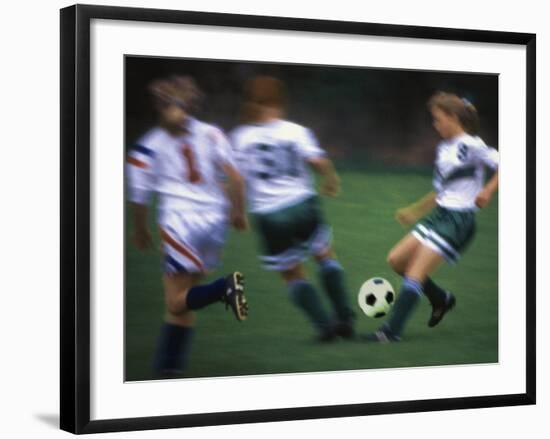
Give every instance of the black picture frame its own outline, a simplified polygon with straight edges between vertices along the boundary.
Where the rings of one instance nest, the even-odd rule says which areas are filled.
[[[535,404],[536,398],[536,227],[535,145],[536,139],[536,35],[528,33],[501,32],[307,19],[133,8],[75,5],[61,10],[61,66],[61,213],[61,282],[60,421],[62,429],[76,434],[136,430],[311,419],[329,417],[344,417],[394,413],[415,412]],[[90,420],[90,239],[91,208],[90,201],[90,22],[94,19],[135,21],[314,32],[470,42],[497,43],[526,46],[526,155],[527,159],[526,228],[526,358],[525,393],[489,396],[307,407],[233,412],[191,414],[123,419]]]

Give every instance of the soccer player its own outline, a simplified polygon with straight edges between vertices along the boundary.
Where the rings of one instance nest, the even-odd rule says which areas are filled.
[[[153,81],[150,90],[158,116],[158,125],[144,134],[129,152],[127,165],[129,197],[133,214],[133,241],[139,250],[146,250],[153,244],[146,220],[149,200],[153,192],[158,193],[158,224],[162,240],[165,316],[154,359],[154,372],[159,377],[178,376],[184,371],[189,354],[195,319],[194,312],[210,304],[221,301],[231,308],[239,322],[247,318],[247,306],[241,273],[235,272],[205,285],[197,285],[202,276],[218,264],[228,222],[240,231],[248,228],[244,208],[244,179],[236,169],[232,158],[230,145],[222,131],[191,116],[202,94],[193,79],[186,76],[174,76]]]
[[[404,225],[410,225],[429,212],[431,213],[415,225],[412,231],[396,244],[388,256],[388,262],[394,271],[403,276],[401,291],[386,321],[377,332],[365,335],[368,341],[386,342],[399,341],[407,320],[413,312],[423,292],[432,304],[432,313],[427,325],[434,328],[455,305],[455,296],[438,285],[429,277],[444,260],[454,264],[471,241],[475,231],[475,216],[478,209],[487,206],[498,186],[498,152],[485,144],[478,135],[479,125],[477,110],[470,102],[450,93],[438,92],[429,99],[428,106],[433,119],[433,126],[442,139],[437,148],[433,184],[434,190],[415,203],[396,212],[396,220]],[[485,185],[485,167],[496,171]]]
[[[331,230],[324,220],[319,200],[313,185],[309,170],[313,169],[323,178],[321,191],[326,195],[335,196],[339,191],[339,179],[330,160],[326,156],[310,130],[295,123],[283,119],[286,96],[283,83],[278,79],[267,76],[257,76],[247,83],[243,108],[244,124],[234,129],[230,136],[239,168],[247,180],[248,208],[252,215],[254,225],[261,239],[264,254],[260,257],[266,269],[278,271],[286,283],[291,301],[304,312],[314,326],[319,341],[331,341],[338,336],[349,338],[354,337],[354,314],[350,306],[344,280],[344,273],[331,248]],[[317,262],[322,283],[330,300],[335,316],[331,317],[324,308],[316,290],[306,277],[303,262],[312,254]]]

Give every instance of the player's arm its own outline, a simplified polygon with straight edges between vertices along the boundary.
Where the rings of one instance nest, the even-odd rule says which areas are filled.
[[[477,207],[482,208],[486,207],[489,203],[493,195],[496,191],[498,187],[498,171],[496,171],[477,196],[475,202]]]
[[[433,209],[436,205],[436,192],[431,191],[413,204],[397,210],[395,216],[396,220],[403,226],[408,226],[416,222]]]
[[[152,238],[147,226],[147,220],[148,206],[144,204],[130,203],[131,205],[134,228],[133,237],[133,241],[136,247],[140,250],[144,250],[148,249],[152,247]]]
[[[486,207],[489,203],[493,195],[496,191],[498,187],[498,181],[499,175],[498,171],[499,155],[497,149],[484,145],[476,151],[478,158],[483,165],[495,171],[493,175],[479,193],[476,198],[475,202],[477,207],[482,208]]]
[[[323,195],[332,196],[336,196],[340,191],[340,179],[331,160],[326,155],[325,151],[320,147],[317,139],[312,131],[308,128],[302,127],[296,132],[296,146],[302,159],[322,178],[320,191]]]
[[[225,185],[225,191],[231,205],[230,216],[230,221],[233,227],[238,230],[243,231],[248,229],[248,222],[245,210],[246,206],[245,199],[245,180],[241,173],[237,170],[236,161],[239,156],[236,151],[232,149],[229,139],[219,130],[215,131],[216,135],[218,159],[222,170],[227,177],[227,181]]]
[[[222,169],[227,178],[226,192],[231,204],[230,219],[232,225],[238,230],[244,230],[248,229],[248,223],[245,211],[245,182],[243,177],[231,163],[227,162],[222,165]]]
[[[322,194],[333,197],[337,195],[340,191],[340,179],[331,160],[323,156],[311,157],[306,160],[312,169],[322,177],[321,190]]]
[[[129,151],[127,161],[128,189],[128,195],[133,223],[133,234],[132,239],[136,247],[140,250],[145,250],[152,247],[152,240],[150,232],[147,225],[148,207],[149,200],[153,190],[155,178],[153,171],[154,152],[150,149],[140,145],[136,145]]]

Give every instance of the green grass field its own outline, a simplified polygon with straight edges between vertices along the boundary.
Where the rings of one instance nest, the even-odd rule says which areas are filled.
[[[241,233],[231,231],[224,253],[223,264],[210,278],[236,270],[245,272],[250,310],[249,320],[241,323],[221,304],[215,304],[199,312],[193,348],[186,377],[228,376],[460,364],[498,362],[498,202],[495,198],[490,206],[478,213],[477,236],[457,266],[442,266],[432,278],[457,295],[457,306],[438,327],[431,329],[426,326],[430,310],[427,300],[423,300],[407,326],[402,342],[389,345],[366,344],[358,341],[339,341],[329,344],[313,343],[313,332],[308,322],[290,302],[284,285],[276,273],[263,271],[257,258],[257,240],[253,232]],[[334,247],[347,275],[347,283],[358,318],[358,331],[363,332],[375,330],[382,321],[367,318],[359,309],[356,299],[359,287],[368,277],[385,276],[399,291],[400,279],[388,267],[385,260],[388,250],[407,232],[392,219],[395,209],[413,201],[431,189],[431,174],[418,172],[362,171],[338,167],[342,182],[342,192],[337,199],[323,199],[325,214],[334,229]],[[163,294],[160,279],[160,255],[157,250],[139,254],[128,241],[126,247],[126,379],[130,381],[151,379],[152,354],[163,316]],[[308,263],[308,272],[315,285],[319,286],[314,264]],[[151,230],[157,232],[151,214]]]

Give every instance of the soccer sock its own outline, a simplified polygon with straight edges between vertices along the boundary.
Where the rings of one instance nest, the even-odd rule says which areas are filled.
[[[354,314],[349,301],[349,296],[345,285],[344,270],[337,260],[333,259],[324,259],[319,264],[319,272],[323,286],[330,300],[338,318],[341,321],[348,321],[352,319]]]
[[[432,305],[437,307],[443,305],[447,299],[447,292],[437,285],[431,278],[427,278],[424,284],[424,293],[429,300]]]
[[[404,277],[401,289],[397,299],[390,312],[389,318],[385,324],[385,327],[389,329],[393,335],[400,336],[408,319],[412,314],[422,295],[422,287],[421,283],[413,279],[406,277]]]
[[[329,318],[323,307],[319,297],[313,285],[304,279],[290,281],[288,285],[291,301],[305,313],[311,322],[316,328],[321,333],[325,331],[330,327],[331,323]]]
[[[193,328],[176,325],[171,323],[165,322],[162,327],[157,343],[154,359],[153,367],[156,374],[161,375],[166,375],[176,373],[180,373],[185,369],[191,346],[193,333]]]
[[[208,284],[195,286],[188,291],[186,302],[187,308],[191,310],[197,310],[220,300],[226,291],[226,282],[225,278],[220,278]]]

